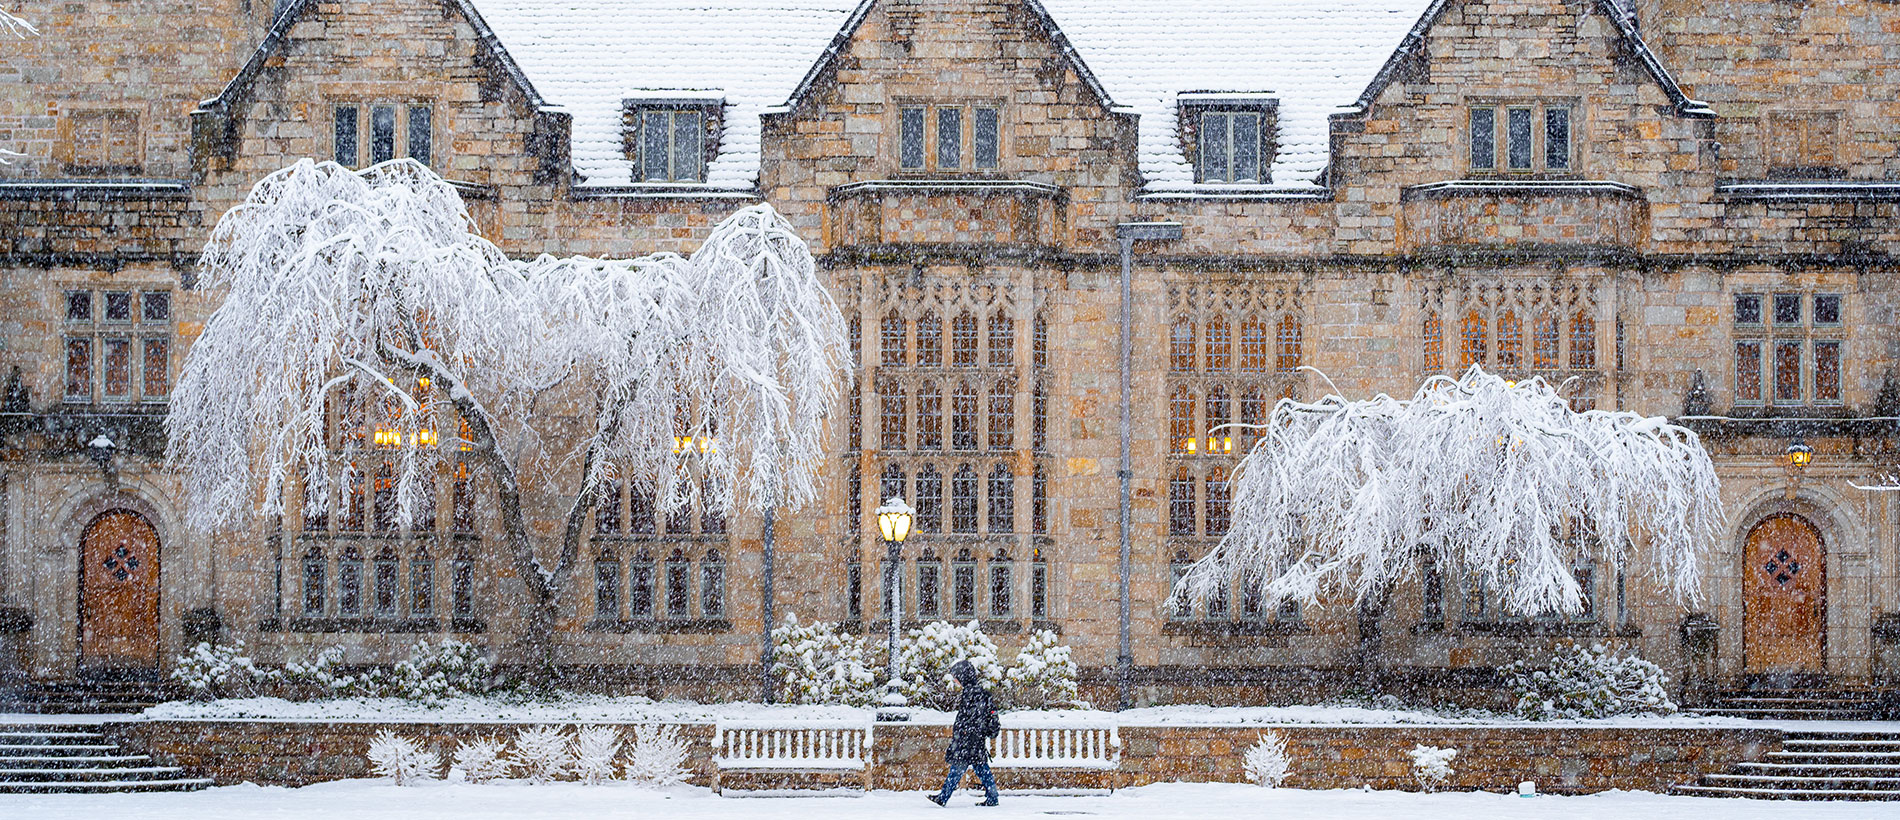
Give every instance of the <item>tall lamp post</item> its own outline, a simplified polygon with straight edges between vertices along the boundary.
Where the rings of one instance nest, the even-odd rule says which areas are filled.
[[[890,606],[887,612],[887,689],[876,717],[878,721],[907,721],[909,716],[907,699],[900,690],[898,655],[899,616],[902,610],[898,571],[901,545],[908,536],[913,522],[914,511],[901,497],[893,496],[875,511],[880,533],[888,548],[884,577],[885,589],[889,591]]]

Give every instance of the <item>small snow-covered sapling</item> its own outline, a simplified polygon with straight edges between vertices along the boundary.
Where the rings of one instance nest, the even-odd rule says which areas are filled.
[[[520,729],[514,741],[513,764],[525,774],[530,782],[537,784],[557,779],[573,767],[574,755],[570,738],[557,726],[533,726]]]
[[[414,740],[383,730],[370,742],[367,755],[373,771],[380,776],[388,777],[397,786],[412,785],[416,782],[435,779],[438,775],[441,763],[439,755],[433,751],[427,750]]]
[[[620,752],[621,742],[617,728],[609,726],[594,725],[580,728],[575,736],[573,769],[577,777],[586,785],[598,785],[604,780],[612,778],[615,772],[615,762]]]
[[[460,743],[453,757],[454,766],[462,771],[465,782],[479,784],[508,776],[513,767],[512,762],[503,756],[505,746],[500,740],[493,738],[478,738]]]
[[[688,777],[686,765],[690,743],[680,736],[677,725],[644,725],[636,728],[623,768],[625,779],[636,784],[651,787],[664,787],[684,782]]]
[[[1245,773],[1249,780],[1263,787],[1272,788],[1280,786],[1290,770],[1290,759],[1284,738],[1278,732],[1268,731],[1262,735],[1256,743],[1246,751],[1243,762]]]
[[[1454,773],[1451,762],[1459,752],[1454,748],[1441,748],[1418,743],[1408,754],[1412,760],[1412,772],[1423,790],[1431,792],[1443,787]]]

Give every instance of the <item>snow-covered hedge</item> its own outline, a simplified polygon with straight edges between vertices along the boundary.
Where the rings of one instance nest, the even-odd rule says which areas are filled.
[[[487,694],[499,690],[492,664],[480,648],[451,638],[435,644],[424,641],[412,647],[409,658],[390,667],[352,675],[343,670],[343,649],[337,645],[321,649],[306,661],[293,661],[279,668],[263,668],[246,655],[246,647],[241,640],[225,645],[200,643],[176,659],[172,675],[199,700],[252,696],[269,691],[302,701],[335,697],[391,697],[431,704],[462,696]]]
[[[801,624],[795,614],[788,614],[784,623],[773,630],[774,650],[773,671],[779,687],[778,698],[780,702],[798,704],[839,704],[862,706],[876,701],[880,680],[869,666],[865,642],[862,637],[841,633],[836,624],[824,622]]]
[[[909,631],[899,642],[898,661],[902,690],[913,706],[954,710],[958,689],[948,676],[949,668],[962,659],[975,665],[985,686],[995,691],[1003,708],[1089,708],[1078,699],[1077,668],[1067,647],[1048,629],[1033,633],[1007,669],[1000,662],[996,645],[973,620],[961,625],[939,620]],[[840,630],[837,624],[822,622],[803,624],[793,613],[774,632],[774,671],[779,684],[778,699],[784,703],[864,706],[877,702],[884,685],[883,643],[874,636],[851,635]]]
[[[175,662],[171,677],[187,688],[194,700],[210,700],[219,698],[252,696],[277,678],[280,672],[259,668],[245,653],[246,647],[241,639],[227,645],[215,645],[208,642],[201,642],[180,656]]]
[[[1061,644],[1053,631],[1039,630],[1032,634],[1004,675],[1004,697],[1007,708],[1034,709],[1063,708],[1089,708],[1088,704],[1079,700],[1077,679],[1078,671],[1069,647]]]
[[[1667,694],[1667,677],[1657,665],[1634,655],[1619,655],[1601,645],[1587,647],[1572,644],[1561,648],[1541,666],[1519,661],[1504,668],[1510,690],[1517,697],[1516,712],[1527,719],[1559,719],[1600,718],[1626,714],[1667,714],[1677,711],[1677,706]]]
[[[996,646],[973,620],[961,626],[942,621],[931,622],[909,632],[909,639],[900,643],[898,664],[904,692],[913,706],[947,710],[955,708],[959,687],[949,678],[949,670],[956,662],[967,660],[975,667],[984,686],[994,690],[1003,682],[1004,670],[998,659]]]

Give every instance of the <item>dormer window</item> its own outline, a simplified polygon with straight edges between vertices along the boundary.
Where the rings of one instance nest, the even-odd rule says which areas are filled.
[[[426,165],[432,165],[434,136],[432,107],[425,102],[378,104],[344,104],[333,107],[333,159],[346,167],[359,168],[392,160],[399,156],[406,156]]]
[[[917,104],[901,104],[898,108],[898,150],[900,170],[912,172],[936,171],[947,172],[996,170],[1000,164],[1001,134],[1001,108],[990,104]]]
[[[722,98],[690,96],[683,98],[633,99],[623,100],[623,120],[626,150],[633,167],[633,181],[641,183],[696,183],[706,181],[707,165],[716,149]]]
[[[1195,168],[1196,180],[1203,183],[1238,184],[1262,184],[1270,182],[1278,99],[1257,93],[1208,93],[1196,92],[1179,95],[1179,114],[1183,143]]]
[[[1574,169],[1573,117],[1571,103],[1527,103],[1475,104],[1469,109],[1468,126],[1469,170],[1475,174],[1510,173],[1568,173]]]

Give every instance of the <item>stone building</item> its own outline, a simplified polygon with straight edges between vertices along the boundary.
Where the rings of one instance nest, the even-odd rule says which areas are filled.
[[[1349,396],[1410,392],[1423,377],[1470,366],[1563,382],[1577,405],[1673,416],[1702,433],[1721,472],[1728,533],[1707,551],[1707,587],[1690,606],[1578,554],[1589,610],[1565,619],[1502,613],[1478,585],[1425,572],[1396,594],[1381,621],[1386,671],[1397,684],[1484,687],[1501,663],[1568,640],[1628,645],[1686,679],[1871,686],[1900,677],[1900,506],[1877,489],[1895,468],[1895,251],[1900,248],[1900,6],[1877,1],[1343,0],[1327,3],[1088,0],[729,0],[685,6],[648,0],[207,0],[82,1],[38,12],[39,38],[0,43],[0,146],[25,155],[0,168],[0,365],[0,667],[38,679],[162,671],[193,640],[241,637],[263,661],[295,660],[336,643],[357,663],[390,662],[418,638],[453,634],[514,658],[519,591],[482,508],[483,477],[450,470],[437,481],[437,515],[409,528],[385,520],[372,464],[332,514],[299,513],[211,535],[183,525],[178,481],[159,467],[166,393],[217,295],[194,288],[194,261],[210,227],[258,178],[303,156],[359,165],[410,155],[458,184],[484,233],[511,254],[629,255],[692,248],[728,212],[764,200],[796,223],[831,274],[860,365],[821,505],[778,518],[779,612],[879,629],[882,547],[867,516],[879,498],[901,493],[921,512],[902,567],[907,619],[979,620],[1007,648],[1032,628],[1057,628],[1097,687],[1113,682],[1119,651],[1121,470],[1128,470],[1132,671],[1142,699],[1256,700],[1342,680],[1360,628],[1350,602],[1271,609],[1245,590],[1181,610],[1163,606],[1172,577],[1227,527],[1228,472],[1249,441],[1211,428],[1261,418],[1275,399],[1336,388]],[[567,592],[557,658],[633,689],[744,692],[757,659],[759,522],[694,511],[659,517],[639,487],[620,487],[595,517],[587,560]],[[1132,382],[1124,393],[1117,366],[1122,264],[1132,267]],[[548,518],[571,487],[537,486],[532,501]],[[1124,401],[1132,417],[1125,468],[1118,428]],[[1814,451],[1804,469],[1786,458],[1797,442]]]

